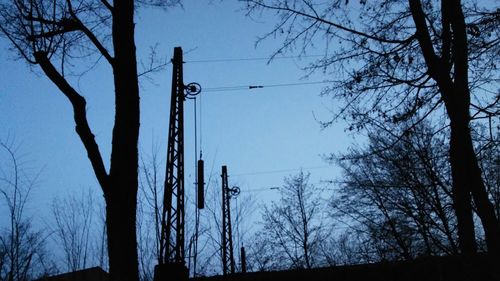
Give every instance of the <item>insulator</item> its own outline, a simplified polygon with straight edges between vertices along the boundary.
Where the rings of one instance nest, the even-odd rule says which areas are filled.
[[[197,197],[198,209],[203,209],[204,207],[204,161],[200,159],[199,161],[198,159],[197,169],[198,171],[197,176],[198,174],[197,183]]]

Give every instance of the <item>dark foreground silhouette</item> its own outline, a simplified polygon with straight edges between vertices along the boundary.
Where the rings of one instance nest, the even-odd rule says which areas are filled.
[[[499,270],[500,266],[499,262],[488,259],[486,255],[482,254],[467,258],[454,256],[421,258],[413,261],[393,262],[385,262],[369,264],[344,266],[336,266],[312,269],[303,269],[279,271],[240,273],[224,276],[202,277],[190,279],[193,281],[216,281],[220,280],[229,281],[271,281],[284,280],[323,281],[331,280],[334,281],[414,281],[456,281],[469,280],[479,281],[500,280]]]
[[[72,272],[65,273],[53,276],[49,276],[45,277],[35,280],[36,281],[109,281],[109,274],[100,267],[93,267],[89,268]]]
[[[277,281],[281,280],[322,281],[420,281],[500,281],[500,262],[489,259],[484,253],[470,258],[466,258],[455,256],[421,258],[413,261],[393,262],[385,262],[369,264],[327,267],[311,269],[302,269],[278,271],[238,273],[221,276],[191,278],[190,281]],[[106,281],[110,278],[105,271],[98,267],[42,278],[35,281]],[[170,278],[163,281],[179,281]]]

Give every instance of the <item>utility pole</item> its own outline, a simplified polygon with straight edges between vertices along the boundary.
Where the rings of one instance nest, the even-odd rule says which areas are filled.
[[[200,93],[201,87],[195,83],[191,83],[186,86],[183,82],[183,66],[182,49],[179,47],[174,48],[172,81],[170,112],[165,183],[163,203],[161,229],[160,252],[158,264],[155,268],[155,273],[154,280],[159,281],[174,280],[179,281],[188,280],[189,272],[185,264],[185,234],[184,179],[184,102],[186,98],[191,98]]]
[[[221,247],[222,255],[223,275],[231,274],[235,274],[235,266],[233,250],[232,231],[231,225],[230,208],[230,201],[231,197],[236,197],[240,193],[240,189],[237,187],[229,188],[228,183],[227,166],[222,166],[222,230],[222,245]]]

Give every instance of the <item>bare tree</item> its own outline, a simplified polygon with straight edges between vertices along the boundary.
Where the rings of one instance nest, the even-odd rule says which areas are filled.
[[[500,144],[500,132],[490,129],[489,125],[479,124],[472,127],[473,131],[473,137],[476,149],[476,151],[487,190],[493,204],[497,217],[500,217],[500,179],[499,166],[500,152],[499,148]]]
[[[61,247],[63,252],[67,271],[70,272],[86,268],[90,265],[99,264],[96,258],[100,255],[93,250],[99,248],[94,244],[99,242],[98,236],[95,232],[99,233],[98,225],[95,221],[96,205],[91,189],[78,196],[72,194],[65,198],[55,198],[52,202],[52,214],[55,221],[53,238],[57,246]]]
[[[34,229],[31,219],[26,213],[27,208],[31,192],[35,186],[39,174],[32,176],[23,166],[16,154],[16,149],[11,142],[0,142],[0,156],[4,155],[7,157],[0,157],[0,187],[1,201],[7,210],[5,218],[9,225],[0,229],[0,280],[5,281],[26,281],[53,271],[54,267],[50,259],[46,254],[45,250],[46,234],[42,231]]]
[[[274,11],[278,18],[278,23],[264,38],[277,36],[283,38],[283,44],[274,55],[297,49],[301,55],[320,44],[324,44],[324,57],[311,65],[310,71],[320,70],[330,75],[333,85],[324,91],[345,102],[333,119],[342,118],[352,123],[351,129],[362,129],[369,120],[398,123],[417,116],[414,123],[407,123],[409,130],[423,119],[438,113],[438,109],[443,108],[450,127],[450,159],[452,179],[453,205],[457,219],[460,249],[465,255],[476,252],[471,196],[474,201],[485,232],[489,252],[500,256],[500,224],[488,195],[473,144],[470,127],[472,120],[486,120],[497,119],[499,95],[495,92],[498,75],[496,59],[499,51],[499,10],[492,5],[481,5],[474,1],[401,0],[395,1],[360,1],[266,0],[244,0],[250,12]]]
[[[279,253],[273,246],[273,244],[270,240],[270,237],[265,233],[258,231],[250,238],[251,243],[248,248],[247,266],[249,271],[258,271],[256,272],[266,271],[279,270],[284,268],[286,263],[287,257],[282,256],[280,251]]]
[[[144,199],[140,194],[138,198],[137,223],[139,270],[139,281],[152,281],[154,277],[154,266],[157,264],[158,258],[155,246],[157,246],[157,241],[155,235],[155,225],[150,212],[144,204]]]
[[[222,261],[221,250],[222,244],[221,240],[222,234],[222,221],[221,212],[222,208],[220,184],[221,184],[217,177],[218,173],[212,170],[209,174],[209,177],[206,181],[205,190],[205,208],[200,214],[200,239],[198,247],[199,248],[198,265],[197,271],[199,275],[213,275],[222,273]]]
[[[161,212],[163,208],[162,200],[164,191],[163,190],[163,176],[161,166],[161,159],[159,156],[159,147],[153,144],[151,153],[141,157],[140,173],[140,182],[141,200],[138,200],[142,206],[142,213],[147,219],[149,226],[148,228],[152,229],[154,234],[153,245],[150,245],[157,260],[158,260],[160,255],[161,225]]]
[[[212,164],[212,169],[207,175],[205,187],[205,208],[200,212],[199,225],[199,237],[197,253],[191,253],[191,255],[197,254],[197,268],[195,277],[204,276],[208,276],[222,273],[222,256],[221,249],[222,245],[221,241],[222,233],[222,204],[221,183],[219,180],[219,174],[213,170],[214,166]],[[241,258],[238,254],[239,250],[236,245],[244,245],[248,241],[252,241],[249,245],[253,244],[253,238],[245,238],[244,233],[249,232],[248,218],[250,218],[254,203],[254,198],[250,195],[242,191],[237,197],[231,197],[231,216],[235,262],[236,271],[241,270]],[[190,234],[191,240],[195,239],[195,229],[191,229]],[[231,181],[229,186],[233,187],[236,183]],[[195,206],[192,199],[190,205]],[[195,226],[194,222],[190,225]]]
[[[142,153],[140,161],[139,192],[138,201],[138,241],[140,280],[153,280],[154,270],[154,265],[158,262],[159,256],[160,235],[161,225],[161,212],[163,208],[162,198],[163,198],[163,179],[161,158],[159,152],[159,146],[153,144],[150,153]]]
[[[285,183],[280,189],[280,201],[277,203],[273,202],[270,206],[265,206],[262,217],[263,223],[263,228],[260,233],[263,236],[267,237],[267,243],[270,243],[274,249],[275,256],[282,256],[289,262],[284,266],[292,268],[312,268],[317,262],[319,245],[323,237],[322,230],[322,219],[320,199],[317,189],[312,185],[308,183],[309,175],[301,171],[299,174],[285,179]]]
[[[0,29],[4,37],[10,41],[12,49],[27,62],[38,66],[68,100],[73,108],[75,129],[84,146],[98,182],[103,191],[106,204],[106,215],[110,279],[114,281],[139,280],[136,229],[136,204],[138,188],[138,142],[140,121],[138,76],[134,29],[134,11],[141,5],[156,5],[166,7],[177,4],[179,0],[155,1],[139,1],[127,0],[110,2],[105,0],[12,0],[2,2],[0,8]],[[110,165],[107,170],[103,161],[103,157],[87,119],[85,96],[75,88],[69,75],[82,70],[85,66],[85,61],[81,58],[93,58],[97,62],[106,62],[113,76],[115,107],[114,125],[112,133]],[[152,67],[143,73],[156,69]]]
[[[356,227],[349,226],[338,224],[340,225],[336,225],[335,235],[331,235],[326,238],[321,245],[321,253],[324,259],[326,265],[332,266],[341,265],[367,264],[378,260],[379,256],[375,257],[374,253],[375,245],[370,241],[366,239],[365,233],[360,233]]]
[[[378,256],[374,259],[412,259],[418,256],[450,254],[458,253],[455,229],[457,219],[451,211],[452,201],[451,172],[447,163],[447,136],[446,132],[437,133],[427,122],[423,122],[406,132],[399,142],[384,150],[378,148],[390,145],[399,136],[398,127],[380,128],[371,132],[368,145],[364,148],[354,148],[348,153],[338,158],[339,164],[344,171],[339,192],[335,194],[330,207],[349,225],[355,224],[354,230],[376,245]]]

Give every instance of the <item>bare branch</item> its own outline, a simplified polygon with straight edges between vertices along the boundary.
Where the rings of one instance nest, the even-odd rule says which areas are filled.
[[[108,50],[104,47],[91,30],[87,28],[83,22],[79,19],[72,7],[71,0],[67,0],[68,10],[70,14],[74,20],[77,24],[79,28],[89,39],[110,64],[113,68],[114,66],[114,61],[113,57],[109,54]],[[108,3],[104,0],[100,0],[102,1]]]
[[[113,12],[114,9],[112,5],[106,0],[100,0],[107,9],[111,12]]]
[[[74,118],[76,126],[76,131],[80,137],[87,151],[88,157],[92,165],[98,181],[106,195],[108,184],[108,176],[98,147],[87,121],[86,114],[86,108],[85,110],[86,103],[85,99],[73,89],[62,75],[60,75],[52,64],[48,59],[45,53],[41,52],[37,52],[35,55],[36,61],[50,80],[55,84],[68,99],[73,106]]]
[[[291,8],[287,5],[281,7],[279,6],[274,6],[266,4],[261,1],[249,0],[245,1],[261,7],[272,10],[286,12],[304,17],[305,18],[311,19],[318,23],[322,23],[327,25],[332,26],[340,30],[369,39],[380,42],[384,43],[399,44],[405,44],[414,38],[411,36],[403,40],[382,38],[375,35],[365,33],[342,25],[325,19],[325,18],[319,16],[317,12],[312,8],[311,4],[306,2],[306,4],[313,12],[313,14],[308,14],[304,12],[297,10]]]

